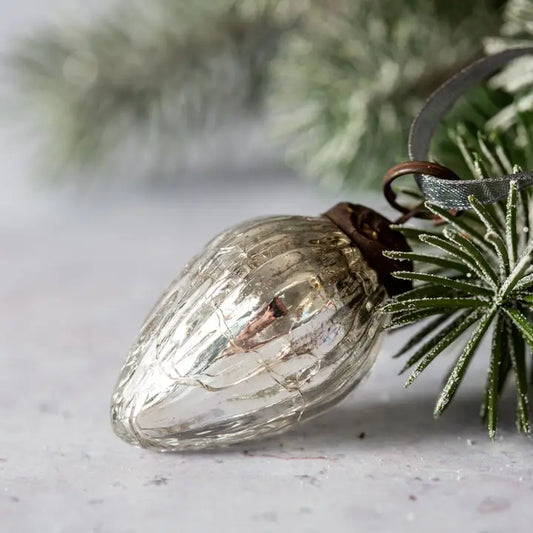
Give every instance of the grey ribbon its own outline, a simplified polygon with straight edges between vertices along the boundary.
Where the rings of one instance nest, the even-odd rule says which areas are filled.
[[[522,47],[507,50],[481,59],[471,64],[459,72],[438,88],[427,100],[412,124],[409,136],[409,155],[412,160],[427,160],[432,137],[439,123],[455,102],[475,84],[485,79],[500,69],[512,60],[523,55],[533,54],[533,47]],[[479,180],[451,181],[427,175],[415,175],[416,182],[427,201],[448,209],[467,209],[471,207],[468,197],[472,195],[485,205],[506,198],[511,181],[515,181],[519,190],[533,185],[533,172],[523,172],[514,174]]]

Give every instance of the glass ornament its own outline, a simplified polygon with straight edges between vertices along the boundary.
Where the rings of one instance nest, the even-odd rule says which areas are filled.
[[[163,451],[176,451],[229,445],[276,434],[321,413],[341,400],[368,374],[376,358],[386,318],[375,309],[391,294],[405,290],[407,282],[392,278],[391,272],[398,269],[398,263],[381,255],[384,249],[408,250],[405,238],[389,228],[390,222],[369,208],[342,202],[320,217],[276,216],[246,222],[217,236],[183,271],[170,285],[147,318],[122,369],[112,398],[111,415],[114,432],[126,442]]]

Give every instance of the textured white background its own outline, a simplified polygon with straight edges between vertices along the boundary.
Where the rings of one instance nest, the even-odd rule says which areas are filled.
[[[455,404],[441,420],[433,421],[431,414],[434,398],[449,360],[439,361],[407,392],[397,374],[402,362],[390,359],[391,350],[401,341],[394,337],[387,340],[372,376],[348,399],[321,418],[268,442],[217,452],[180,455],[163,455],[130,447],[113,436],[108,420],[108,402],[117,372],[149,307],[176,272],[215,232],[250,216],[285,213],[312,214],[321,212],[335,201],[273,165],[251,174],[249,180],[229,176],[194,181],[175,189],[136,188],[121,196],[119,187],[74,193],[52,190],[28,180],[28,156],[22,144],[10,140],[10,123],[2,121],[0,227],[0,532],[241,532],[468,531],[477,532],[530,531],[533,518],[533,447],[531,441],[514,434],[512,391],[504,401],[502,431],[495,444],[490,442],[476,419],[488,354],[482,349]],[[4,48],[13,34],[53,15],[60,1],[20,1],[16,5],[0,0],[0,45]]]

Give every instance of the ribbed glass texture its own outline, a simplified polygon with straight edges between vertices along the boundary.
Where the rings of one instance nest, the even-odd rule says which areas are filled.
[[[168,451],[223,446],[277,433],[317,414],[339,401],[364,377],[374,362],[384,318],[376,309],[386,295],[376,276],[344,233],[326,218],[279,216],[250,221],[219,235],[185,269],[170,285],[146,320],[121,372],[113,395],[111,413],[114,430],[123,439],[132,444]]]

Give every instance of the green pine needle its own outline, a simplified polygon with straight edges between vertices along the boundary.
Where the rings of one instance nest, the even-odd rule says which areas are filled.
[[[498,401],[509,373],[514,373],[517,395],[517,427],[520,432],[530,433],[528,398],[528,370],[533,350],[533,239],[529,238],[531,227],[529,220],[529,194],[517,194],[516,184],[512,181],[506,202],[499,203],[504,217],[493,217],[490,208],[471,198],[472,210],[468,212],[467,220],[432,205],[426,207],[449,222],[441,236],[427,235],[421,230],[410,234],[438,253],[387,252],[389,257],[414,261],[415,270],[394,273],[397,278],[411,280],[416,284],[410,292],[395,297],[382,307],[382,311],[390,314],[390,328],[393,329],[431,318],[403,347],[396,356],[410,354],[402,371],[414,368],[406,384],[408,386],[442,353],[458,340],[463,340],[463,347],[457,357],[435,406],[434,415],[438,416],[447,408],[461,384],[468,368],[484,337],[492,329],[491,353],[486,388],[481,413],[491,438],[496,434],[498,414]],[[434,275],[421,271],[428,265],[439,265],[440,271]]]

